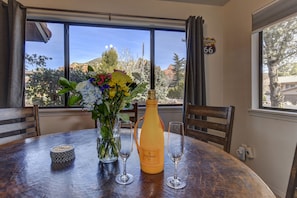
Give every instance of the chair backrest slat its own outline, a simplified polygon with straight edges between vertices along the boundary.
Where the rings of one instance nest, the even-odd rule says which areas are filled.
[[[187,135],[203,141],[209,141],[214,142],[221,145],[224,145],[226,141],[225,137],[218,136],[211,134],[208,133],[200,130],[196,130],[187,129]],[[199,133],[197,132],[199,131]]]
[[[7,133],[17,131],[26,130],[31,128],[35,129],[36,127],[35,121],[29,121],[25,122],[21,122],[8,124],[2,125],[0,125],[0,134],[4,134]],[[0,136],[1,138],[1,135]]]
[[[138,118],[138,103],[134,103],[132,104],[133,108],[125,109],[123,109],[119,112],[121,113],[125,113],[129,115],[129,118],[130,120],[133,124],[133,126],[136,122]]]
[[[221,131],[227,132],[228,130],[227,126],[226,125],[226,124],[212,122],[210,121],[194,119],[189,119],[188,124],[189,125],[195,126],[199,126],[201,128],[205,128]]]
[[[39,109],[37,105],[32,106],[34,107],[14,108],[0,108],[0,144],[7,143],[14,140],[18,139],[22,139],[27,137],[38,136],[40,135],[39,116]]]
[[[6,108],[0,109],[1,115],[0,121],[16,119],[20,118],[35,117],[34,112],[31,107],[26,107],[22,108]]]
[[[206,116],[218,118],[225,118],[225,120],[228,116],[228,110],[226,111],[229,107],[223,107],[205,106],[199,106],[199,108],[189,108],[187,113],[194,114],[202,116]],[[192,107],[196,105],[191,105]]]
[[[188,104],[186,108],[185,127],[185,134],[187,135],[206,142],[213,142],[222,145],[225,151],[230,152],[232,133],[235,108],[234,106],[218,107],[220,106],[201,106]]]

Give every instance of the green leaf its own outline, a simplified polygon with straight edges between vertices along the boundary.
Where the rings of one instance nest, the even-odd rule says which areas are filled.
[[[94,71],[93,67],[89,65],[88,66],[88,72],[90,72]]]
[[[129,115],[125,113],[119,113],[118,115],[121,120],[125,121],[129,121]]]
[[[82,96],[80,95],[72,95],[69,99],[68,103],[71,107],[71,105],[80,104],[78,103],[82,100]]]
[[[108,127],[104,126],[102,126],[101,129],[101,135],[103,139],[107,139],[112,137],[111,131],[110,131]]]
[[[66,78],[62,77],[60,77],[58,82],[59,84],[60,85],[64,87],[70,87],[70,83],[69,82]]]
[[[132,99],[134,99],[138,94],[142,94],[147,88],[148,83],[140,83],[142,84],[138,84],[136,87],[136,88],[131,91],[130,96],[129,96],[124,99],[126,104],[127,103],[128,103],[132,101]]]
[[[110,113],[110,103],[107,101],[106,101],[103,103],[105,108],[104,109],[104,115],[109,115]]]
[[[71,91],[71,89],[67,88],[63,88],[63,89],[58,91],[58,94],[61,95],[65,94]]]
[[[69,84],[73,91],[74,89],[75,91],[77,84],[77,82],[71,81],[70,80]]]
[[[69,81],[65,78],[64,77],[60,77],[58,83],[60,85],[64,88],[60,91],[58,93],[62,95],[63,94],[70,92],[74,92],[75,94],[76,90],[77,83],[73,81]]]
[[[95,111],[92,111],[91,114],[92,119],[96,121],[97,122],[98,117]]]

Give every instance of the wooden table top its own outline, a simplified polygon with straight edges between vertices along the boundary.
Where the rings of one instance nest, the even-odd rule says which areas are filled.
[[[69,197],[73,198],[100,197],[168,197],[199,197],[204,198],[225,197],[252,198],[275,197],[271,191],[263,181],[248,167],[243,163],[224,151],[208,144],[189,137],[185,138],[185,153],[179,165],[179,176],[186,179],[187,185],[184,189],[176,190],[169,188],[166,184],[166,178],[174,174],[174,165],[165,152],[164,172],[154,175],[143,173],[140,168],[138,153],[135,148],[127,163],[127,172],[134,175],[134,182],[128,185],[120,185],[115,182],[115,175],[121,172],[122,168],[122,162],[120,158],[116,163],[110,164],[104,164],[100,163],[97,157],[96,142],[97,135],[95,129],[90,129],[42,136],[15,142],[11,144],[0,146],[0,197],[44,197],[65,198]],[[55,167],[51,165],[50,148],[62,144],[70,144],[75,146],[75,159],[72,164],[66,167]]]

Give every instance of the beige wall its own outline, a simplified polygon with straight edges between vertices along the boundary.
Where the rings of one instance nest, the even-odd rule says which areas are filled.
[[[270,112],[249,111],[252,106],[252,101],[256,98],[251,94],[252,90],[251,49],[251,13],[273,1],[271,0],[252,0],[248,1],[240,0],[231,0],[224,8],[224,55],[223,68],[224,74],[224,103],[233,103],[236,107],[235,122],[232,149],[236,148],[239,144],[244,143],[254,147],[256,152],[256,158],[252,160],[247,160],[246,164],[252,168],[270,187],[274,192],[284,198],[286,190],[295,147],[297,138],[297,130],[296,115],[273,114]]]
[[[219,7],[211,6],[164,2],[156,0],[104,0],[91,0],[87,1],[69,0],[54,1],[50,0],[37,1],[33,0],[18,0],[26,6],[42,7],[116,13],[122,14],[176,18],[186,19],[189,15],[201,15],[205,20],[205,36],[216,38],[216,46],[217,50],[215,54],[206,56],[206,64],[207,96],[208,104],[215,105],[233,105],[236,107],[235,118],[231,151],[234,154],[238,146],[243,143],[247,144],[254,147],[256,152],[255,159],[246,161],[246,164],[252,168],[270,187],[271,189],[283,198],[285,194],[297,136],[296,128],[297,130],[296,116],[292,115],[291,116],[251,111],[252,101],[251,72],[251,13],[273,0],[232,0],[223,7]],[[58,112],[48,110],[45,112],[41,112],[41,127],[44,133],[63,131],[93,126],[93,122],[90,118],[88,114],[80,112]],[[181,110],[177,109],[167,110],[159,109],[160,114],[164,120],[181,119]],[[173,119],[171,115],[175,115]]]

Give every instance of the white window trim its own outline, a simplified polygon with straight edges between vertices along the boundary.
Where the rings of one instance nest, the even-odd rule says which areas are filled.
[[[259,107],[259,88],[260,84],[259,79],[259,32],[263,30],[266,26],[271,25],[292,15],[292,14],[297,12],[297,5],[296,1],[288,0],[276,0],[262,8],[254,12],[252,16],[253,21],[252,22],[252,30],[253,32],[251,36],[251,85],[252,89],[251,100],[251,107],[248,112],[252,116],[261,117],[271,119],[287,121],[292,122],[297,122],[297,113],[295,112],[283,111],[279,110],[261,109]]]
[[[248,112],[250,116],[266,118],[275,120],[279,120],[297,123],[297,113],[293,112],[284,111],[276,110],[260,109],[259,106],[259,33],[257,32],[252,34],[251,39],[251,65],[251,79],[252,87],[251,102],[251,107],[248,111]]]
[[[279,120],[284,121],[297,123],[297,114],[293,112],[277,111],[272,110],[256,109],[249,109],[248,112],[249,115],[253,117],[258,117],[270,119],[275,120]]]
[[[112,13],[96,12],[91,12],[71,10],[53,9],[47,8],[27,7],[27,18],[34,20],[41,20],[45,19],[54,21],[67,22],[82,23],[86,23],[106,25],[119,25],[140,27],[155,28],[168,28],[178,30],[185,30],[185,19],[162,18],[157,17],[143,16],[129,15]]]
[[[255,31],[260,31],[265,27],[283,19],[288,17],[288,16],[292,15],[297,12],[297,2],[294,0],[274,0],[274,1],[270,3],[262,8],[256,11],[252,14],[252,29],[255,33]]]

